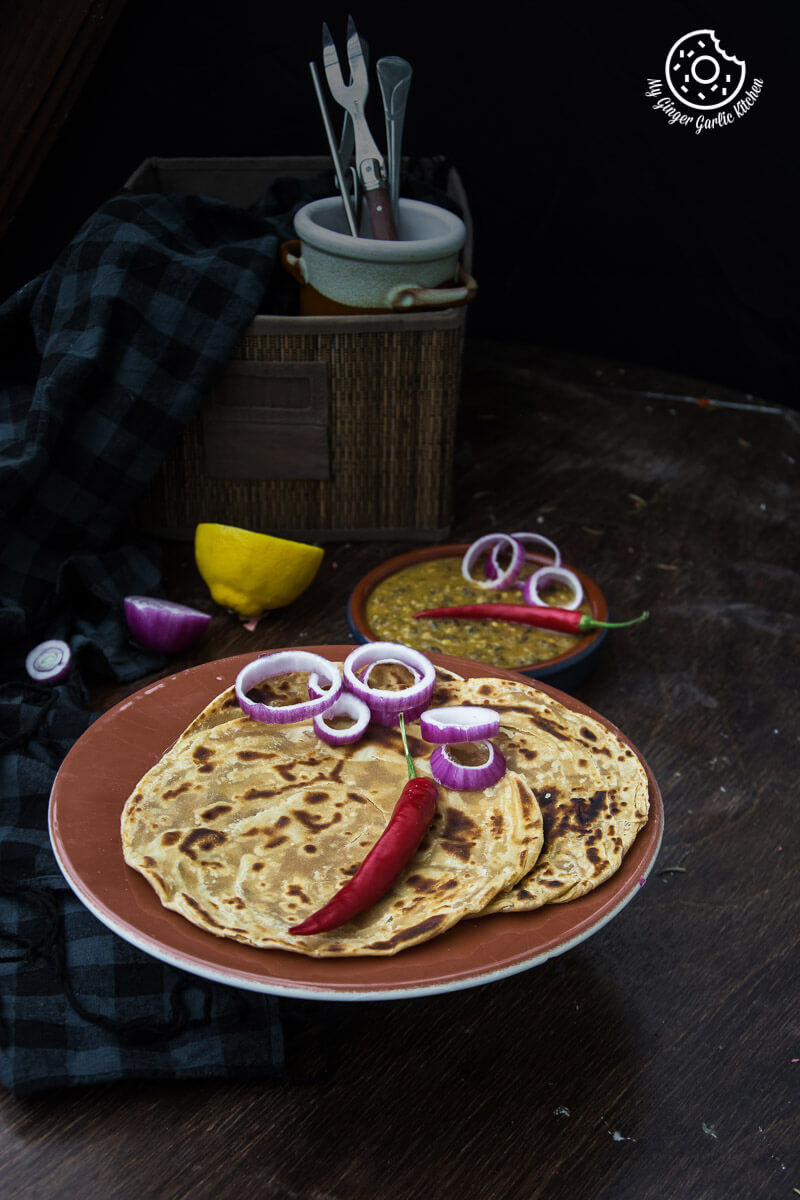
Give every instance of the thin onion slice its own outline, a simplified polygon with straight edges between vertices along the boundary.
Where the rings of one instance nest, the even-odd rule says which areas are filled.
[[[420,670],[408,663],[392,658],[381,658],[368,665],[366,669],[358,672],[359,677],[364,684],[368,684],[370,676],[375,668],[387,665],[403,666],[412,674],[414,682],[418,682],[421,678]],[[372,718],[375,723],[388,727],[399,727],[399,712],[384,711],[376,706],[372,711]],[[416,721],[427,708],[430,697],[423,701],[410,707],[401,708],[406,722]]]
[[[389,642],[374,642],[361,645],[352,651],[343,663],[344,686],[368,704],[375,717],[394,716],[401,712],[406,713],[430,702],[435,682],[435,670],[431,662],[419,652],[401,644]],[[386,661],[391,661],[405,666],[417,676],[412,683],[405,687],[397,690],[372,687],[358,674],[365,668]]]
[[[372,719],[374,723],[389,727],[395,727],[399,726],[399,713],[385,713],[372,709]],[[412,708],[400,710],[403,714],[406,724],[418,720],[422,713],[427,710],[430,699],[430,696],[426,701]]]
[[[413,676],[416,682],[422,677],[419,669],[397,659],[381,658],[370,664],[363,670],[359,672],[359,679],[366,684],[373,669],[382,665],[396,665],[405,667]],[[383,713],[376,709],[374,711],[367,706],[372,718],[375,723],[387,726],[399,726],[399,713]],[[402,710],[406,721],[416,720],[427,708],[429,699],[411,708]],[[312,698],[321,696],[326,694],[320,684],[319,678],[315,673],[309,676],[308,686],[309,694]],[[357,699],[346,687],[342,695],[347,694]],[[332,714],[326,713],[326,717]]]
[[[499,732],[500,722],[499,714],[488,708],[468,705],[453,705],[428,709],[420,715],[420,729],[422,738],[429,743],[443,744],[459,742],[476,741],[496,736]]]
[[[475,743],[487,748],[488,756],[485,762],[475,766],[466,765],[455,761],[449,754],[447,745],[438,745],[431,754],[430,765],[433,778],[444,787],[459,791],[484,789],[497,783],[506,772],[506,762],[501,752],[489,741]]]
[[[562,557],[559,549],[554,542],[543,535],[533,532],[523,532],[515,532],[510,535],[512,538],[522,543],[524,548],[529,544],[541,546],[550,551],[553,555],[553,566],[560,567],[562,564]],[[526,560],[532,557],[526,553]]]
[[[350,692],[342,691],[337,699],[329,709],[313,718],[313,725],[318,737],[328,744],[335,746],[352,744],[361,738],[369,725],[372,715],[368,705]],[[353,723],[343,728],[332,727],[329,722],[333,719],[342,716],[350,717]]]
[[[158,653],[178,653],[193,645],[205,631],[211,619],[210,615],[178,603],[155,597],[132,595],[124,598],[125,618],[131,633],[137,642],[144,647]]]
[[[373,671],[376,667],[392,665],[401,666],[408,670],[413,677],[413,682],[418,682],[421,677],[421,673],[417,668],[410,664],[399,659],[393,658],[381,658],[369,664],[365,670],[359,672],[359,677],[364,684],[368,684],[370,676]]]
[[[71,651],[69,645],[61,639],[49,639],[39,644],[28,653],[25,660],[25,669],[30,678],[38,682],[57,682],[66,677],[71,669]]]
[[[525,556],[524,547],[511,536],[503,533],[485,535],[470,545],[462,561],[462,575],[469,583],[485,589],[498,590],[512,585],[519,575]],[[484,552],[489,554],[485,573],[486,577],[482,580],[475,579],[471,572],[478,559]],[[503,569],[499,569],[498,560],[501,549],[511,550],[511,558],[509,564]]]
[[[568,610],[576,610],[580,605],[584,596],[582,584],[576,574],[567,568],[552,566],[544,566],[532,574],[525,582],[523,590],[523,596],[526,603],[532,605],[544,605],[548,603],[540,597],[539,589],[555,582],[561,582],[567,584],[572,590],[573,594],[570,600],[558,606]]]
[[[264,655],[247,664],[239,673],[235,682],[235,692],[238,703],[245,714],[262,723],[275,724],[284,724],[308,719],[326,712],[340,696],[343,688],[342,678],[334,665],[321,656],[308,651],[296,650],[287,650]],[[273,706],[252,700],[246,695],[249,689],[276,675],[294,672],[307,672],[329,682],[329,687],[319,696],[290,705]]]
[[[315,670],[309,674],[308,685],[308,693],[310,698],[315,699],[325,696],[330,692],[331,685],[329,681],[327,687],[323,687],[318,674]]]

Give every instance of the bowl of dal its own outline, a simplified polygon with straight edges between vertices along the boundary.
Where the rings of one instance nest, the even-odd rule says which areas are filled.
[[[608,631],[603,628],[581,636],[539,629],[509,621],[413,617],[421,610],[460,604],[501,603],[522,604],[521,582],[534,570],[553,561],[545,556],[529,554],[516,584],[501,590],[485,589],[470,583],[462,575],[461,564],[470,544],[449,544],[419,548],[381,563],[361,579],[352,592],[348,604],[348,626],[358,642],[396,641],[421,651],[455,655],[497,667],[510,668],[537,679],[549,681],[561,688],[574,686],[588,675]],[[579,579],[585,592],[579,609],[599,620],[609,620],[607,601],[597,584],[577,567],[564,563]],[[559,584],[542,591],[543,601],[557,607],[571,599],[567,588]]]

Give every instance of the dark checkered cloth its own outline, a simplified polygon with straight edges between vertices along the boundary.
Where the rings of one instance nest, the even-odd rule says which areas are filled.
[[[239,337],[266,299],[280,239],[289,232],[287,220],[244,211],[198,196],[121,196],[113,198],[90,219],[53,267],[0,307],[0,932],[0,1082],[18,1097],[53,1087],[127,1078],[178,1079],[210,1077],[293,1079],[301,1042],[314,1058],[314,1021],[325,1022],[328,1006],[283,1001],[206,982],[151,959],[106,930],[75,898],[58,871],[47,834],[47,806],[53,778],[67,751],[94,719],[87,709],[87,685],[102,679],[133,680],[164,665],[130,642],[121,605],[127,593],[163,594],[159,556],[131,528],[129,515],[160,463],[228,361]],[[73,651],[73,673],[59,686],[32,683],[24,671],[25,652],[49,636],[65,638]]]

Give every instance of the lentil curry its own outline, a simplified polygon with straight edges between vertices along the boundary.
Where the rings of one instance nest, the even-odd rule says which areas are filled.
[[[514,586],[499,590],[490,590],[471,585],[461,574],[461,556],[448,556],[418,563],[399,570],[377,584],[367,598],[366,613],[368,627],[376,639],[402,643],[423,652],[438,652],[508,668],[516,668],[542,662],[570,652],[583,639],[578,636],[550,631],[499,620],[473,622],[465,619],[429,618],[414,619],[414,613],[428,608],[468,603],[521,603],[520,583],[542,564],[526,562]],[[562,583],[542,590],[543,602],[556,606],[569,602],[572,593]],[[591,614],[590,604],[585,596],[579,611]]]

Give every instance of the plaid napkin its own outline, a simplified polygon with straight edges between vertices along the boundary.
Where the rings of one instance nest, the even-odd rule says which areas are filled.
[[[95,718],[87,709],[87,686],[100,679],[133,680],[162,666],[162,661],[130,642],[121,610],[126,593],[163,594],[158,553],[131,529],[129,515],[159,464],[231,356],[240,335],[267,298],[286,216],[274,220],[266,210],[247,212],[198,196],[120,195],[94,213],[53,267],[0,307],[0,875],[0,1083],[19,1097],[48,1088],[125,1078],[296,1078],[307,1051],[316,1059],[315,1022],[326,1022],[330,1005],[284,1001],[207,982],[160,963],[128,945],[101,925],[75,898],[58,870],[47,835],[47,806],[53,778],[67,751]],[[73,671],[58,686],[35,684],[24,673],[24,656],[39,640],[65,638],[73,651]],[[332,1044],[323,1028],[320,1043]]]

